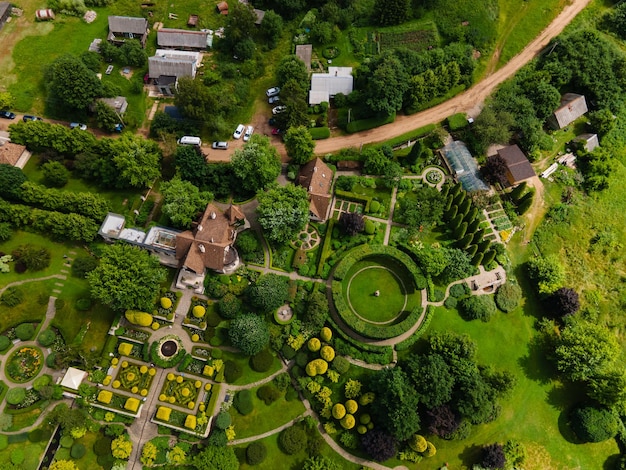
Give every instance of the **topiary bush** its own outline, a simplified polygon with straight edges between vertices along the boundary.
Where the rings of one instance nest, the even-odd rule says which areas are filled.
[[[86,311],[90,309],[91,307],[91,299],[87,298],[81,298],[76,301],[75,305],[77,310],[82,311]]]
[[[226,429],[231,425],[232,419],[231,421],[231,416],[228,412],[224,411],[223,411],[219,413],[218,414],[215,419],[215,426],[219,429],[225,430]]]
[[[38,343],[42,346],[45,347],[52,345],[56,338],[56,334],[50,329],[46,329],[40,333],[37,339]]]
[[[21,403],[25,399],[26,395],[26,389],[21,387],[14,387],[10,388],[5,397],[8,404],[13,405],[17,405]]]
[[[257,372],[265,372],[269,371],[272,366],[274,359],[273,355],[266,349],[251,357],[250,365],[253,370]]]
[[[467,295],[469,295],[470,291],[469,287],[466,282],[461,282],[450,287],[449,294],[457,299],[463,297]]]
[[[296,424],[287,428],[280,433],[278,441],[280,450],[288,455],[293,455],[304,449],[307,441],[307,435],[303,428],[300,425]]]
[[[515,309],[519,304],[522,294],[521,289],[518,285],[511,282],[507,282],[499,287],[495,295],[495,302],[498,308],[504,312],[507,313]]]
[[[11,462],[15,465],[19,466],[23,463],[25,458],[25,454],[23,448],[19,447],[21,448],[17,448],[12,451],[10,456]]]
[[[255,441],[248,446],[246,450],[246,460],[249,465],[253,466],[262,463],[265,459],[267,455],[267,450],[264,444],[259,441]]]
[[[4,352],[9,349],[9,348],[12,344],[11,340],[6,336],[2,335],[1,337],[0,335],[0,352]]]
[[[479,319],[484,322],[488,322],[496,312],[496,306],[493,297],[489,295],[483,295],[479,296],[470,296],[459,301],[460,312],[463,318],[467,320],[472,320]]]
[[[60,439],[60,443],[61,447],[66,448],[71,448],[74,443],[74,439],[69,435],[65,435]]]
[[[243,372],[241,368],[238,364],[231,360],[227,360],[224,364],[224,376],[227,383],[233,383],[242,376]]]
[[[618,421],[612,412],[605,408],[590,406],[581,406],[574,409],[570,415],[570,426],[577,436],[584,442],[601,442],[612,438],[617,434],[618,428]]]
[[[254,409],[251,390],[245,389],[238,392],[237,393],[234,398],[233,405],[238,412],[243,415],[250,414]]]
[[[14,307],[22,303],[24,299],[24,295],[21,289],[15,286],[14,287],[10,287],[5,290],[0,297],[0,302],[8,307]]]
[[[29,340],[33,337],[34,333],[34,326],[30,323],[22,323],[15,328],[15,333],[18,338],[23,341]]]
[[[85,449],[84,445],[83,445],[79,443],[74,443],[76,444],[73,444],[70,451],[70,455],[73,459],[77,460],[82,458],[86,453],[86,449]]]
[[[277,400],[281,395],[280,391],[272,385],[262,385],[257,391],[257,397],[264,402],[268,406]]]

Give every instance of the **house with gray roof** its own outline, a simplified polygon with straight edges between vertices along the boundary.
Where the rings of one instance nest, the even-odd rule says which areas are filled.
[[[184,51],[199,51],[206,50],[209,45],[209,31],[192,31],[176,29],[163,28],[157,31],[157,47],[164,49],[174,49]]]
[[[10,16],[11,12],[11,4],[7,2],[0,2],[0,30],[3,26],[8,20]]]
[[[149,78],[157,87],[159,92],[164,95],[173,95],[177,87],[178,78],[185,77],[195,78],[198,66],[200,66],[202,61],[202,54],[198,52],[173,50],[158,49],[155,55],[149,58],[148,63],[149,69],[148,74]]]
[[[566,93],[561,98],[561,103],[559,108],[548,119],[548,123],[553,129],[558,130],[565,127],[586,113],[588,109],[585,97],[586,96],[573,93]]]
[[[117,45],[121,45],[128,39],[135,39],[139,41],[144,49],[148,34],[148,19],[137,17],[113,16],[108,16],[109,33],[107,40]]]
[[[353,91],[353,84],[352,67],[329,67],[327,73],[313,73],[311,77],[311,88],[309,94],[309,104],[314,105],[329,101],[329,99],[340,93],[347,95]]]

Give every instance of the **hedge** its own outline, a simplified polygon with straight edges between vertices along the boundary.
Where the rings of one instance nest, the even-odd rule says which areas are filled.
[[[447,118],[448,125],[451,131],[459,130],[465,128],[469,124],[465,113],[457,113]]]
[[[381,117],[377,117],[353,121],[347,124],[346,129],[347,133],[354,133],[363,131],[371,129],[387,124],[394,122],[396,115],[395,113],[391,114],[392,115]]]
[[[418,340],[428,327],[434,315],[435,307],[431,305],[428,305],[426,311],[426,313],[420,325],[416,331],[408,338],[396,344],[395,347],[396,351],[400,351],[408,349]]]
[[[372,345],[358,341],[347,334],[337,324],[330,315],[327,320],[332,327],[336,334],[332,341],[338,354],[351,356],[356,359],[360,359],[368,363],[387,364],[393,360],[393,348],[390,346],[382,346]],[[338,360],[336,359],[333,364]]]
[[[330,219],[327,226],[326,233],[320,254],[320,256],[317,271],[317,275],[321,277],[323,272],[324,265],[326,261],[330,255],[332,250],[331,246],[332,238],[332,234],[333,228],[336,222],[336,219]]]
[[[340,190],[335,190],[335,195],[340,198],[348,200],[365,204],[364,211],[369,213],[369,208],[373,197],[366,196],[352,192]]]
[[[315,127],[317,128],[312,128],[308,129],[311,136],[313,140],[319,140],[329,138],[331,134],[330,129],[327,127]]]

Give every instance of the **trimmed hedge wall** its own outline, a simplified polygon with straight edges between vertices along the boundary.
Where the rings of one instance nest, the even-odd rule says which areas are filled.
[[[321,277],[323,272],[324,265],[327,259],[330,255],[332,251],[331,245],[332,239],[332,233],[335,223],[337,222],[336,219],[331,218],[328,222],[328,224],[325,235],[324,242],[321,249],[317,271],[317,275]]]
[[[313,140],[320,140],[329,138],[331,134],[330,129],[327,127],[315,127],[317,128],[312,128],[308,129],[311,136]]]
[[[415,324],[422,312],[421,306],[414,308],[405,319],[394,325],[377,326],[367,322],[358,317],[347,304],[343,291],[342,281],[355,263],[367,257],[375,255],[384,255],[389,256],[401,263],[410,273],[416,285],[422,284],[424,277],[420,269],[408,255],[393,247],[381,245],[362,245],[347,253],[335,269],[332,284],[332,291],[335,307],[340,317],[350,328],[366,337],[374,339],[385,339],[399,336]]]
[[[396,116],[395,112],[389,116],[381,117],[377,117],[353,121],[347,124],[346,129],[347,133],[353,133],[367,130],[381,126],[387,124],[394,122]]]
[[[396,351],[400,351],[409,349],[422,335],[426,330],[434,315],[435,310],[434,306],[430,305],[426,308],[426,313],[422,322],[416,331],[408,338],[401,342],[397,343],[395,347]]]

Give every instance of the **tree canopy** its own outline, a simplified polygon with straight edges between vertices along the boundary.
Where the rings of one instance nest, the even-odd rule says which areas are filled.
[[[294,163],[303,164],[309,161],[313,155],[315,144],[307,128],[303,126],[299,126],[295,127],[290,127],[284,135],[284,142],[287,153]]]
[[[232,446],[220,446],[220,447],[209,445],[201,452],[191,459],[191,463],[196,470],[239,470],[239,463]]]
[[[267,345],[269,341],[269,327],[263,317],[253,314],[242,314],[231,320],[229,331],[229,337],[233,345],[238,348],[246,355],[252,356],[263,350]]]
[[[103,93],[102,84],[94,72],[89,69],[79,58],[70,54],[65,54],[56,59],[50,66],[47,73],[48,77],[48,90],[53,99],[56,99],[59,106],[66,108],[80,110],[86,110],[93,101]]]
[[[164,199],[163,212],[177,228],[189,228],[198,215],[213,198],[212,194],[208,192],[201,192],[198,187],[177,177],[169,181],[162,183],[160,189]]]
[[[283,243],[295,238],[300,231],[305,227],[309,219],[309,204],[307,191],[302,187],[289,184],[285,186],[276,186],[265,192],[258,193],[257,198],[259,204],[257,208],[258,220],[266,235],[272,242]]]
[[[148,140],[139,135],[128,133],[124,133],[119,139],[110,139],[109,149],[111,153],[112,161],[118,173],[118,181],[128,187],[142,188],[149,187],[161,173],[161,151],[157,143],[151,140]]]
[[[102,255],[99,266],[86,275],[91,288],[92,297],[118,311],[130,309],[152,312],[155,300],[159,292],[160,284],[165,278],[166,273],[164,268],[160,265],[158,258],[141,249],[124,243],[106,246],[102,250]]]
[[[254,134],[248,143],[241,149],[237,149],[232,158],[231,163],[234,173],[238,179],[241,186],[247,191],[253,193],[265,188],[277,178],[281,170],[281,163],[280,158],[276,150],[271,144],[267,137]]]

